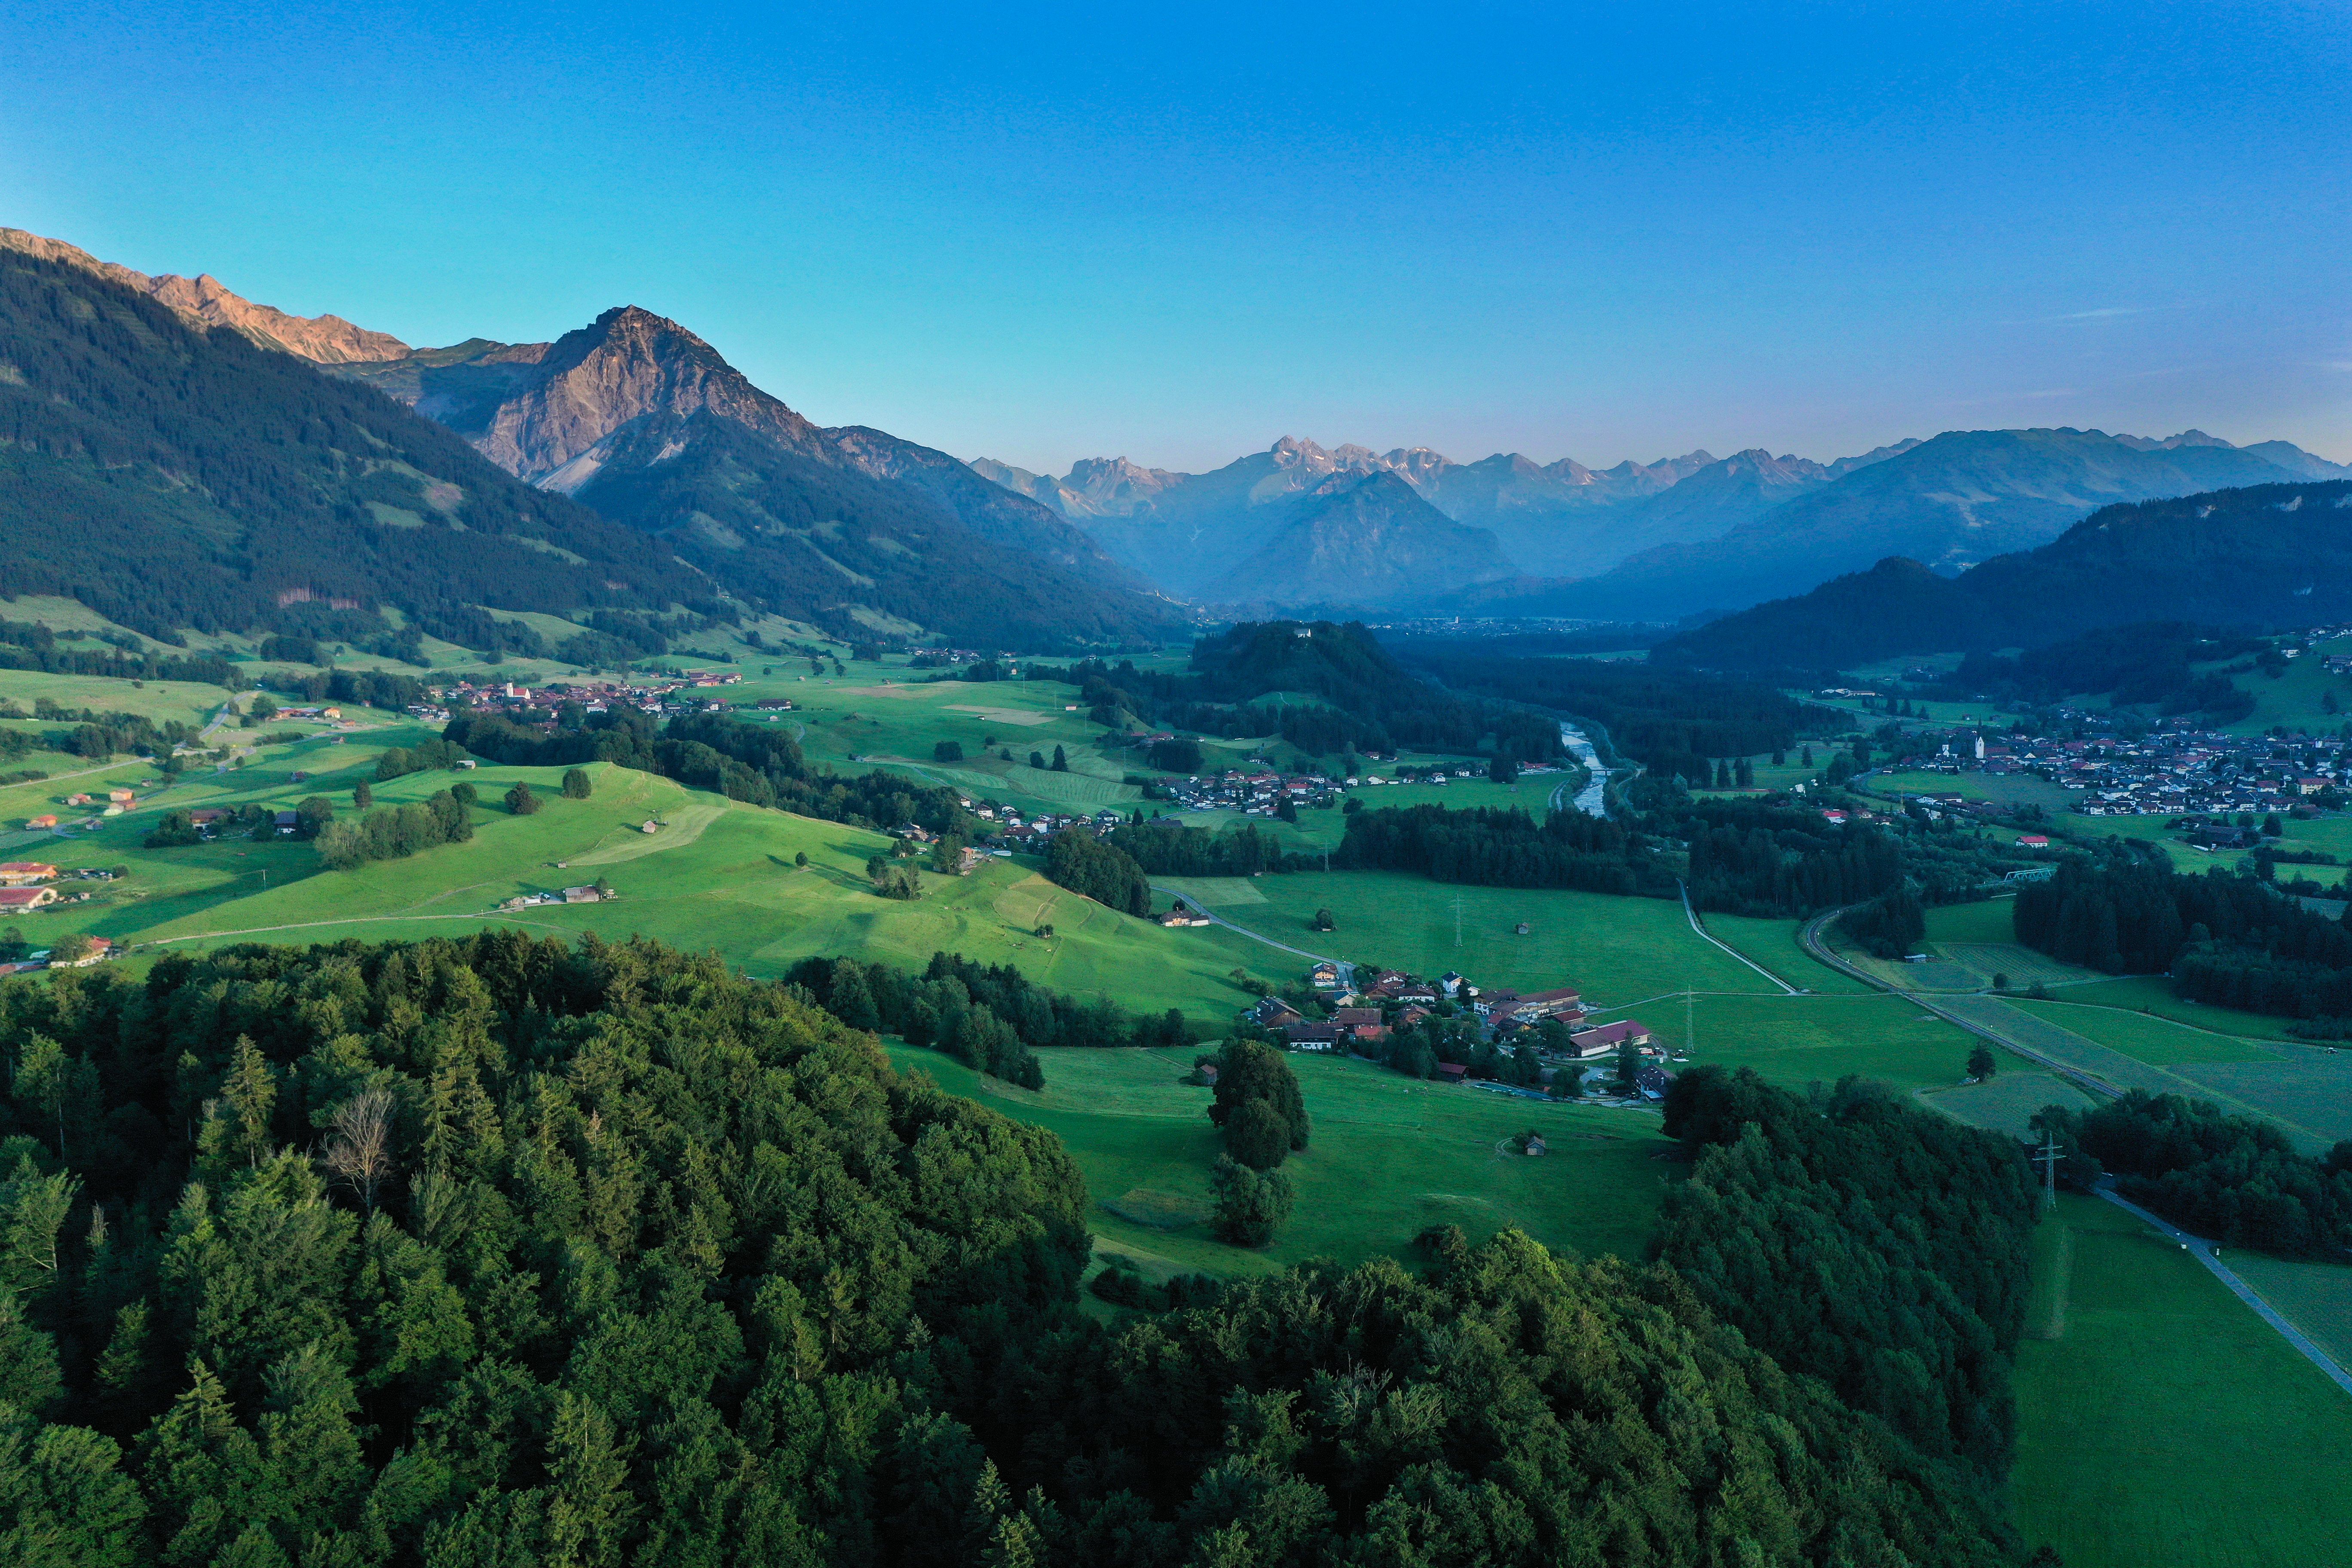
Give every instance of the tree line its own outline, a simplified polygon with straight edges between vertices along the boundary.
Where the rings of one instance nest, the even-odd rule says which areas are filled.
[[[1765,1083],[1751,1071],[1706,1065],[1680,1073],[1666,1095],[1664,1131],[1696,1158],[1689,1179],[1666,1192],[1653,1255],[1672,1265],[1700,1300],[1791,1373],[1818,1377],[1849,1406],[1874,1416],[1919,1447],[1998,1482],[2007,1472],[2016,1427],[2011,1370],[2023,1320],[2035,1196],[2032,1173],[2017,1142],[1921,1109],[1885,1087],[1849,1079],[1811,1100]]]
[[[2305,1156],[2274,1124],[2223,1112],[2211,1102],[2133,1089],[2117,1100],[2083,1110],[2051,1105],[2037,1115],[2032,1126],[2059,1139],[2063,1156],[2061,1171],[2070,1185],[2087,1189],[2105,1173],[2116,1174],[2120,1194],[2196,1234],[2284,1257],[2343,1261],[2352,1250],[2352,1141],[2339,1142],[2323,1159]]]
[[[602,761],[656,773],[731,798],[817,818],[884,831],[912,823],[934,833],[969,837],[981,826],[950,788],[917,784],[878,770],[850,778],[806,763],[796,742],[776,726],[749,723],[724,713],[681,714],[666,724],[633,709],[597,714],[578,714],[576,724],[547,732],[517,724],[498,714],[457,714],[443,731],[444,738],[462,749],[504,765],[556,766]]]
[[[1195,642],[1187,671],[1140,670],[1130,661],[1089,660],[1066,668],[1030,665],[1024,676],[1076,685],[1095,722],[1116,725],[1129,718],[1199,733],[1231,737],[1278,733],[1302,751],[1318,756],[1386,752],[1403,747],[1459,753],[1484,750],[1521,762],[1548,761],[1561,754],[1557,721],[1517,706],[1463,696],[1423,679],[1402,668],[1361,624],[1279,622],[1242,624]],[[1286,700],[1292,693],[1311,695],[1313,703]]]
[[[1180,1011],[1132,1016],[1108,996],[1084,998],[1040,985],[1009,964],[984,965],[954,953],[939,952],[919,976],[886,964],[850,958],[802,960],[785,976],[814,1003],[853,1027],[898,1034],[910,1044],[940,1049],[978,1070],[1028,1089],[1043,1088],[1045,1079],[1034,1051],[1046,1047],[1181,1047],[1192,1038]]]
[[[1124,913],[1140,917],[1150,913],[1151,895],[1148,877],[1135,858],[1115,844],[1097,837],[1090,828],[1074,825],[1055,834],[1048,842],[1044,870],[1049,881]]]
[[[2352,1016],[2352,935],[2340,921],[2311,911],[2262,880],[2216,868],[2200,876],[2183,875],[2143,857],[2119,855],[2063,863],[2053,879],[2020,889],[2012,914],[2018,942],[2065,962],[2112,973],[2171,973],[2179,994],[2203,1002],[2309,1020]]]

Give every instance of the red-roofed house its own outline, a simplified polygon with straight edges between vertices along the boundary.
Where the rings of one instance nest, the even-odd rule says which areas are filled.
[[[0,888],[0,912],[14,912],[37,909],[57,900],[58,895],[54,889],[47,887],[18,887],[15,888]]]
[[[0,863],[0,887],[25,887],[54,879],[58,874],[56,866],[47,863],[11,861]]]

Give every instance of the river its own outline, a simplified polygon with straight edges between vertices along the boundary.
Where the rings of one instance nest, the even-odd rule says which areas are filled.
[[[1562,744],[1590,773],[1589,782],[1571,802],[1575,808],[1585,815],[1598,817],[1606,816],[1605,793],[1607,775],[1595,747],[1581,731],[1570,723],[1560,721],[1559,729]]]

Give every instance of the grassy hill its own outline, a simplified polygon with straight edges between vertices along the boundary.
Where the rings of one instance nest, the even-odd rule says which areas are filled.
[[[1031,1092],[983,1079],[938,1052],[894,1046],[893,1059],[1022,1121],[1053,1129],[1070,1148],[1086,1177],[1098,1247],[1133,1258],[1148,1274],[1260,1272],[1318,1256],[1350,1264],[1374,1255],[1408,1256],[1414,1237],[1430,1224],[1458,1224],[1475,1240],[1508,1225],[1576,1255],[1640,1258],[1663,1186],[1681,1173],[1653,1114],[1596,1107],[1548,1106],[1467,1089],[1418,1083],[1358,1061],[1294,1057],[1314,1131],[1310,1147],[1282,1166],[1298,1191],[1295,1218],[1265,1250],[1241,1249],[1214,1240],[1204,1222],[1219,1136],[1204,1114],[1211,1092],[1178,1082],[1192,1065],[1187,1051],[1051,1050],[1044,1054],[1047,1089]],[[1544,1130],[1553,1152],[1537,1160],[1497,1148],[1531,1126]]]

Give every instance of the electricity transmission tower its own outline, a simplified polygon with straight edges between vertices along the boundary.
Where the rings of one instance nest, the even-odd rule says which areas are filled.
[[[2055,1207],[2054,1175],[2055,1166],[2061,1154],[2053,1133],[2045,1131],[2045,1142],[2043,1147],[2032,1155],[2034,1162],[2042,1165],[2045,1181],[2044,1207]]]

